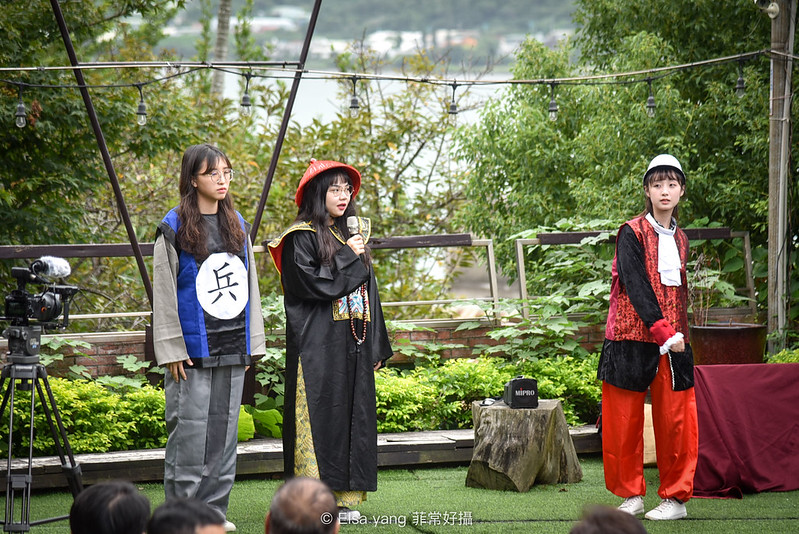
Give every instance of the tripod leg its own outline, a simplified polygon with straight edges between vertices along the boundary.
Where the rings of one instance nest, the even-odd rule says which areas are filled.
[[[80,465],[76,463],[55,399],[50,386],[45,367],[39,363],[36,368],[37,379],[35,381],[36,387],[61,463],[62,468],[73,496],[77,496],[83,489]],[[40,384],[44,383],[44,391]]]
[[[37,393],[40,400],[61,461],[62,469],[65,473],[73,497],[82,491],[81,470],[75,460],[43,365],[39,364],[31,365],[14,363],[3,369],[3,377],[0,381],[0,386],[5,383],[5,378],[10,377],[7,390],[4,396],[1,413],[9,406],[9,425],[6,506],[3,528],[4,532],[28,532],[33,525],[68,519],[68,515],[30,522],[30,499],[33,477],[32,467],[35,430],[35,403]],[[15,385],[17,380],[20,380],[19,390],[31,390],[30,429],[27,469],[24,473],[12,473]],[[17,497],[21,495],[21,508],[19,520],[14,519]]]
[[[16,366],[12,365],[3,369],[3,384],[10,373],[10,378],[1,408],[9,407],[9,418],[8,455],[6,479],[6,503],[4,525],[4,532],[26,532],[30,530],[30,493],[32,478],[30,454],[32,454],[33,438],[33,420],[35,407],[34,396],[31,390],[30,427],[29,459],[26,473],[12,473],[14,415],[15,385],[18,378],[22,380],[22,384],[29,383],[33,376],[33,370],[31,366]],[[20,516],[18,522],[15,517],[16,500],[21,496]],[[26,389],[22,385],[20,389]]]
[[[0,407],[0,416],[1,418],[3,413],[4,413],[8,403],[11,388],[9,387],[5,392],[2,403]],[[2,374],[2,378],[0,378],[0,390],[5,383],[9,373],[8,367],[7,366],[3,368]]]

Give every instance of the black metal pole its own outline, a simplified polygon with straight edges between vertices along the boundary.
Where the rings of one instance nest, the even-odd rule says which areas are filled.
[[[301,51],[298,68],[294,78],[272,155],[269,167],[251,231],[251,241],[255,243],[260,223],[271,186],[284,139],[287,131],[289,121],[307,57],[321,6],[322,0],[315,0],[304,42]]]
[[[143,257],[120,187],[117,175],[110,156],[98,118],[80,68],[74,68],[74,74],[79,86],[88,115],[110,180],[113,188],[119,210],[125,226],[148,298],[151,304],[153,299],[153,291]],[[75,67],[79,65],[71,39],[58,0],[51,0],[51,5],[60,29],[65,46],[71,65]]]

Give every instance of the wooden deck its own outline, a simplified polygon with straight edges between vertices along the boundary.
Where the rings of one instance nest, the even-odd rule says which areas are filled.
[[[380,468],[399,468],[415,466],[446,465],[466,465],[471,461],[474,438],[473,429],[429,431],[383,434],[378,434],[378,464]],[[136,482],[162,482],[164,469],[164,449],[144,450],[75,455],[75,460],[81,466],[83,484],[89,484],[114,479],[124,479]],[[283,468],[282,444],[279,439],[270,438],[252,440],[238,445],[237,475],[241,477],[281,477]],[[34,489],[67,488],[67,483],[58,456],[35,458],[32,463]],[[570,433],[578,454],[596,453],[602,449],[597,429],[592,426],[570,428]],[[27,459],[12,461],[13,470],[24,469],[27,465]],[[0,479],[0,486],[5,487],[5,468]]]

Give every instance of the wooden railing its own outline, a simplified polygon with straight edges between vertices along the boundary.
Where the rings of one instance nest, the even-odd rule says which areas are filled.
[[[616,235],[616,230],[608,231],[539,233],[536,238],[520,239],[515,240],[517,272],[520,284],[520,297],[525,303],[528,299],[525,265],[524,260],[524,247],[535,245],[568,245],[580,244],[584,239],[597,237],[603,234],[608,234],[606,243],[615,243]],[[747,294],[750,311],[754,316],[756,312],[756,305],[754,283],[752,269],[752,254],[749,233],[742,231],[732,231],[724,226],[717,228],[689,228],[683,229],[689,240],[728,239],[743,238],[744,259],[746,280],[746,287],[736,289]],[[529,309],[524,305],[522,313],[525,318],[529,318]]]
[[[373,237],[368,244],[372,250],[389,249],[435,248],[454,247],[482,247],[486,250],[490,295],[483,297],[475,297],[470,300],[491,302],[494,310],[498,309],[499,299],[496,263],[492,239],[473,239],[469,233],[431,235],[384,237]],[[11,245],[0,246],[0,260],[24,259],[31,260],[45,255],[70,258],[133,257],[134,253],[132,246],[126,243],[118,244],[95,244]],[[130,317],[149,317],[150,311],[129,311],[125,312],[89,314],[70,314],[70,320],[107,319]],[[443,305],[463,301],[463,299],[438,299],[428,300],[383,302],[384,307],[428,306]],[[140,249],[143,256],[148,257],[153,255],[153,243],[140,243]],[[267,240],[262,245],[252,247],[255,254],[265,254]]]

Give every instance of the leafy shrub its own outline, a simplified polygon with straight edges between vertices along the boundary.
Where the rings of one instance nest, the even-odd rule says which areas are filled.
[[[129,430],[130,445],[128,449],[148,449],[165,447],[167,435],[165,420],[165,400],[164,391],[160,388],[148,386],[143,386],[136,389],[130,389],[125,392],[120,393],[122,400],[119,413],[120,421],[130,421],[132,425]]]
[[[435,388],[417,377],[407,374],[402,374],[394,368],[384,368],[375,374],[377,414],[377,422],[378,432],[403,432],[416,430],[435,429],[438,425],[438,419],[436,415],[436,406],[441,400]]]
[[[573,219],[560,219],[551,226],[540,226],[509,236],[508,242],[512,243],[518,238],[533,238],[542,233],[601,231],[599,235],[582,239],[578,245],[533,245],[524,248],[527,289],[531,299],[532,313],[547,316],[554,315],[546,310],[552,303],[541,297],[556,299],[555,305],[568,304],[567,313],[583,312],[595,319],[606,316],[610,289],[609,276],[616,246],[608,242],[609,233],[618,229],[621,221],[598,219],[584,222]],[[508,245],[500,244],[498,248]]]
[[[472,424],[471,405],[473,401],[491,397],[500,397],[504,391],[504,385],[512,376],[522,375],[537,379],[540,398],[561,400],[567,421],[572,426],[596,421],[601,393],[600,383],[596,378],[597,353],[585,358],[567,356],[533,361],[510,362],[501,358],[489,357],[450,360],[438,366],[421,367],[403,372],[392,369],[383,370],[376,375],[378,432],[398,432],[428,429],[470,428]]]
[[[253,438],[256,432],[254,420],[251,414],[246,410],[245,406],[240,406],[237,430],[237,441],[246,441]]]
[[[254,431],[262,436],[278,438],[282,438],[283,415],[278,409],[260,409],[252,406],[244,405],[242,408],[253,422]],[[239,441],[246,441],[240,434]]]
[[[775,354],[768,357],[767,362],[770,363],[799,363],[799,349],[787,349]]]
[[[423,332],[436,333],[435,329],[430,327],[418,325],[411,323],[402,323],[398,321],[387,320],[386,325],[391,338],[391,343],[395,354],[405,356],[417,365],[427,366],[441,364],[443,352],[447,350],[467,348],[464,344],[456,343],[444,343],[435,340],[429,341],[416,340],[412,342],[409,338],[395,336],[397,332]]]
[[[286,353],[283,334],[279,332],[285,329],[285,314],[282,295],[273,292],[268,295],[262,297],[262,314],[265,326],[266,354],[254,362],[257,381],[263,392],[255,395],[256,407],[261,410],[278,410],[282,413],[285,391],[285,375]],[[273,425],[270,431],[274,437],[279,437],[274,432],[278,428]],[[282,425],[282,414],[279,423]]]
[[[51,378],[49,383],[72,449],[74,453],[106,452],[116,450],[144,449],[164,446],[166,439],[166,429],[164,421],[164,396],[161,390],[148,386],[122,394],[115,393],[92,381]],[[27,456],[29,437],[30,391],[16,391],[14,407],[14,419],[15,423],[12,455],[19,457]],[[43,408],[37,394],[34,422],[34,453],[38,455],[50,455],[57,454],[53,437]],[[8,420],[0,421],[0,434],[8,436]],[[7,442],[3,441],[2,447],[3,453],[8,454]]]
[[[448,360],[438,367],[417,368],[412,373],[422,382],[428,384],[434,388],[438,397],[442,399],[447,410],[438,409],[437,414],[440,429],[467,428],[472,425],[471,405],[473,401],[503,395],[504,385],[513,375],[513,369],[505,367],[503,359],[485,357],[475,359],[458,359]]]

